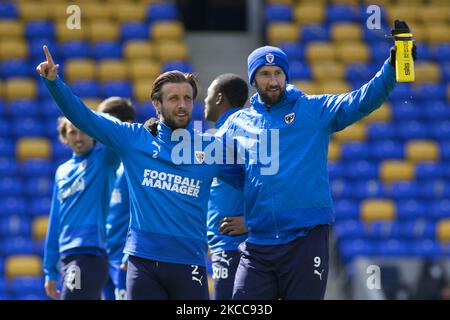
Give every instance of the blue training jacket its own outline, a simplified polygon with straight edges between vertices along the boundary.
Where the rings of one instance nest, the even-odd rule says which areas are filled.
[[[239,244],[247,239],[247,234],[232,236],[224,235],[218,230],[220,226],[220,222],[224,217],[240,216],[244,216],[244,206],[243,191],[235,188],[224,182],[219,179],[215,178],[211,186],[210,195],[208,205],[208,233],[208,242],[211,253],[214,253],[222,250],[226,251],[237,250]],[[232,114],[241,109],[242,108],[236,108],[228,111],[221,116],[217,121],[215,125],[216,128],[220,128],[228,117]]]
[[[117,171],[117,178],[112,192],[110,206],[106,221],[106,225],[107,251],[109,260],[120,264],[122,261],[124,256],[123,251],[124,249],[128,231],[130,218],[130,207],[127,182],[124,173],[123,165],[121,165]]]
[[[263,245],[285,244],[306,233],[308,229],[320,224],[331,224],[334,220],[327,168],[328,145],[330,134],[343,129],[377,109],[386,99],[395,86],[395,69],[386,61],[381,70],[366,84],[359,89],[351,92],[337,95],[306,95],[292,85],[288,85],[282,101],[267,108],[260,100],[257,93],[251,97],[251,107],[234,113],[217,132],[218,137],[230,136],[240,148],[245,150],[245,184],[244,188],[245,210],[245,220],[249,231],[248,242]],[[267,135],[269,144],[277,140],[276,133],[279,132],[279,143],[273,144],[279,148],[278,156],[274,156],[272,161],[278,164],[277,173],[263,175],[261,169],[270,168],[268,162],[261,161],[255,155],[263,148],[261,135],[271,129],[277,129]],[[272,151],[276,149],[269,146],[268,150]],[[259,161],[249,161],[256,158]],[[269,173],[275,173],[272,168]]]
[[[71,159],[59,166],[56,172],[48,229],[45,245],[44,262],[44,273],[47,280],[56,280],[58,275],[57,264],[60,256],[67,256],[75,254],[100,254],[106,250],[106,240],[105,229],[106,217],[109,207],[110,198],[116,176],[115,173],[120,161],[117,155],[110,149],[103,146],[93,147],[88,153],[81,156],[74,154]]]
[[[208,143],[203,141],[199,147],[194,137],[201,135],[189,126],[189,135],[185,135],[184,141],[189,141],[191,148],[184,153],[179,150],[179,141],[171,141],[172,130],[162,122],[159,126],[157,137],[153,137],[142,124],[129,124],[106,118],[92,111],[58,78],[53,81],[43,78],[45,84],[58,105],[67,118],[79,128],[105,145],[110,147],[119,154],[122,161],[129,190],[130,210],[130,230],[127,237],[124,253],[147,259],[173,263],[205,266],[207,255],[206,215],[210,187],[213,177],[218,176],[238,186],[243,184],[242,173],[242,166],[221,166],[214,164],[206,165],[202,156],[202,150]],[[183,163],[176,165],[171,156],[172,151],[180,153],[189,158],[191,164]]]

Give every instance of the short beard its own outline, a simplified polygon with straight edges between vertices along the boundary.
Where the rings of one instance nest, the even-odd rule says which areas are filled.
[[[273,105],[281,101],[285,93],[285,91],[286,87],[281,88],[280,93],[276,99],[275,97],[275,99],[265,94],[265,91],[260,88],[259,87],[257,84],[255,84],[257,91],[260,97],[261,101],[268,105]]]
[[[164,117],[164,123],[173,130],[179,129],[182,128],[186,128],[190,121],[191,121],[191,117],[190,116],[188,120],[184,125],[180,125],[168,114],[167,114],[163,108],[161,108],[161,112]]]

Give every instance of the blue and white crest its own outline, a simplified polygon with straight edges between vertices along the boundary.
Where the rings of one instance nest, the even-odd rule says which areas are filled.
[[[270,53],[268,54],[266,54],[266,61],[271,64],[273,63],[274,59],[274,55]]]
[[[294,121],[295,117],[295,113],[290,113],[286,115],[284,119],[286,123],[286,124],[290,124]]]

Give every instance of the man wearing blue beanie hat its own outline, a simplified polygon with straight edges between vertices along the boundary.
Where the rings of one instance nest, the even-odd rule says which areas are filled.
[[[289,81],[289,67],[287,55],[280,49],[276,47],[270,46],[265,46],[259,48],[255,50],[249,55],[248,60],[248,71],[249,83],[253,84],[255,74],[258,69],[263,66],[276,66],[280,67],[283,71],[286,77],[286,81]]]
[[[329,227],[334,221],[333,205],[327,170],[328,144],[331,134],[344,129],[379,108],[396,85],[395,67],[395,49],[391,51],[390,58],[386,60],[381,69],[370,81],[357,90],[337,95],[331,94],[307,95],[289,83],[289,66],[286,54],[277,47],[265,46],[254,50],[248,57],[248,80],[258,90],[250,99],[250,107],[232,114],[215,135],[233,142],[236,150],[242,150],[245,174],[244,196],[244,218],[248,233],[248,239],[239,246],[241,256],[234,283],[233,300],[294,299],[324,299],[328,273]],[[276,170],[267,170],[267,157],[269,153],[277,162]]]

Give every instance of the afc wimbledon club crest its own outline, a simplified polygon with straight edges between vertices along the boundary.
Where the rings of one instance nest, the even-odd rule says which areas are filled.
[[[294,121],[295,117],[295,113],[290,113],[286,115],[284,119],[286,123],[286,124],[290,124]]]
[[[198,163],[202,164],[204,162],[205,158],[205,152],[203,151],[195,151],[195,158]]]
[[[272,64],[274,60],[274,55],[269,53],[269,54],[266,55],[266,59],[268,63]]]

